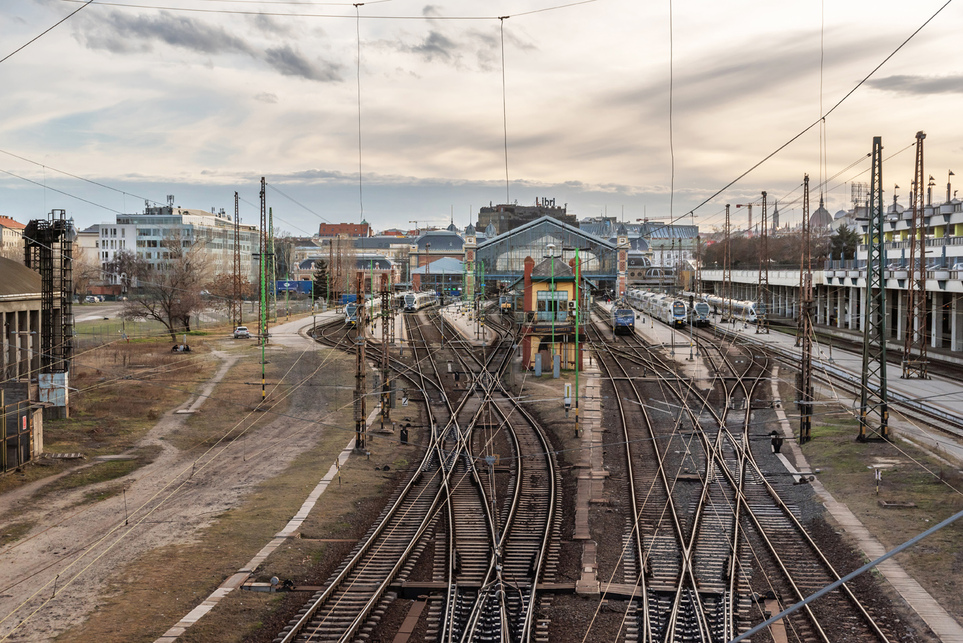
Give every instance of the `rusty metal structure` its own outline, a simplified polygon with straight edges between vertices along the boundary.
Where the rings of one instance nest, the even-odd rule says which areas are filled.
[[[235,190],[234,197],[234,234],[233,257],[232,290],[232,298],[230,304],[230,316],[232,325],[236,327],[242,325],[241,265],[239,221],[239,195]]]
[[[910,228],[909,243],[910,251],[909,255],[905,333],[902,363],[902,378],[929,379],[926,336],[927,316],[927,298],[926,285],[927,269],[925,252],[926,244],[926,234],[923,191],[924,181],[924,146],[925,132],[919,131],[916,135],[916,152],[912,206],[912,224]]]
[[[724,300],[723,318],[733,321],[732,300],[731,250],[730,236],[731,232],[730,211],[730,204],[726,204],[725,209],[724,240],[725,245],[724,250],[723,264],[722,285],[723,291],[722,296]]]
[[[23,233],[25,251],[24,262],[27,267],[39,272],[41,279],[40,354],[40,374],[69,372],[73,347],[73,323],[72,304],[73,300],[72,255],[73,242],[76,235],[72,219],[67,220],[65,210],[55,208],[47,219],[30,220]]]
[[[798,404],[800,416],[800,430],[799,441],[802,445],[810,440],[814,397],[813,382],[812,347],[813,332],[812,319],[813,297],[810,212],[809,193],[809,178],[807,173],[804,177],[802,260],[801,267],[799,295],[800,308],[799,313],[799,333],[797,341],[801,347],[801,364],[798,397]]]
[[[366,403],[367,385],[366,376],[367,370],[366,349],[367,312],[364,303],[364,277],[363,272],[359,272],[357,282],[357,313],[356,336],[356,383],[354,399],[354,404],[356,431],[355,450],[360,452],[366,449]]]
[[[881,137],[873,137],[871,185],[869,193],[866,286],[864,298],[864,326],[860,407],[860,422],[858,440],[865,441],[875,434],[884,439],[889,438],[888,419],[888,399],[886,365],[886,292],[883,272],[886,264],[884,228],[884,210],[882,196],[882,150]]]
[[[380,293],[381,309],[380,315],[381,321],[381,405],[382,427],[390,423],[391,393],[389,347],[394,344],[395,336],[395,316],[391,306],[391,286],[388,273],[381,273],[381,289]]]
[[[769,323],[769,312],[771,308],[771,298],[769,284],[769,264],[768,231],[767,192],[762,190],[761,197],[761,218],[759,248],[759,270],[757,291],[756,324],[756,334],[768,334],[770,330]]]
[[[259,267],[259,310],[258,335],[262,346],[268,342],[268,288],[267,284],[269,277],[267,272],[269,252],[268,248],[267,231],[266,186],[265,178],[262,176],[260,191],[260,230]]]

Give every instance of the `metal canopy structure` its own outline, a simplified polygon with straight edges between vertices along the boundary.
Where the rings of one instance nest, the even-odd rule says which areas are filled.
[[[555,254],[565,264],[576,257],[576,250],[581,261],[581,272],[583,277],[593,282],[617,282],[617,256],[615,244],[550,217],[543,217],[486,241],[477,247],[477,261],[483,268],[486,281],[514,282],[524,275],[524,261],[526,257],[541,258],[550,254],[549,246],[553,246]]]

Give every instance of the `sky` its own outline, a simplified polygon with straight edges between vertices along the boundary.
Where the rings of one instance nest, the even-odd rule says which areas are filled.
[[[884,201],[908,204],[916,131],[925,131],[925,173],[935,178],[935,201],[944,199],[949,170],[958,169],[963,182],[963,127],[959,108],[963,85],[959,27],[963,22],[963,0],[808,2],[683,2],[507,0],[426,2],[392,0],[364,3],[222,0],[7,0],[0,15],[0,60],[74,12],[68,19],[0,63],[0,213],[24,222],[62,207],[81,227],[114,220],[117,213],[142,211],[146,200],[192,208],[233,210],[237,190],[242,221],[258,223],[260,177],[265,176],[277,227],[297,235],[315,234],[319,222],[370,222],[375,230],[468,224],[483,205],[551,198],[581,218],[606,214],[630,222],[646,217],[721,229],[725,203],[732,204],[732,226],[746,227],[746,209],[734,205],[759,202],[761,190],[780,203],[781,223],[800,220],[803,175],[810,175],[811,211],[822,194],[831,213],[851,206],[852,182],[868,182],[872,137],[882,136]],[[815,123],[813,127],[728,189],[724,187]],[[852,91],[819,127],[819,118]],[[900,49],[900,45],[937,12],[941,12]]]

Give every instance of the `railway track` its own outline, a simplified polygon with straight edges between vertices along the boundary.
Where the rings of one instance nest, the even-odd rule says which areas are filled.
[[[596,328],[593,338],[600,351],[600,363],[614,390],[624,434],[628,491],[635,520],[630,521],[625,570],[628,583],[634,570],[639,598],[636,602],[637,627],[627,628],[627,640],[656,641],[725,641],[764,619],[764,606],[756,599],[771,595],[785,607],[840,577],[800,524],[793,507],[782,501],[756,462],[753,446],[763,444],[765,425],[751,420],[753,407],[759,397],[758,384],[767,377],[768,361],[743,347],[701,344],[701,352],[712,375],[708,392],[697,388],[691,379],[676,372],[677,368],[633,336],[615,343]],[[823,599],[785,619],[789,641],[888,640],[888,636],[853,593],[845,587],[833,598]],[[654,409],[664,415],[672,408],[671,419],[653,420]],[[836,627],[845,624],[845,637]]]
[[[557,489],[560,478],[549,443],[536,423],[502,387],[500,379],[512,356],[514,343],[510,333],[479,354],[430,313],[406,316],[411,359],[391,361],[398,375],[423,394],[430,432],[424,457],[356,548],[275,641],[349,641],[371,633],[390,602],[396,598],[391,588],[405,579],[424,552],[429,538],[433,541],[435,584],[426,619],[432,641],[515,641],[545,639],[546,622],[535,623],[536,584],[558,564],[550,552],[558,537]],[[319,340],[344,348],[352,346],[349,334],[331,327],[317,333]],[[450,379],[452,362],[467,380],[463,389]],[[381,347],[369,342],[368,350],[375,354]]]

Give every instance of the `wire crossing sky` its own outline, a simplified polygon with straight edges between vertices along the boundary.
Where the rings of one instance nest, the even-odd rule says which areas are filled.
[[[791,192],[805,173],[820,176],[820,128],[812,126],[821,102],[828,107],[823,138],[824,175],[834,175],[868,152],[873,135],[881,135],[888,154],[909,144],[918,129],[928,132],[927,168],[938,180],[955,165],[963,140],[956,114],[963,76],[955,62],[959,2],[852,2],[787,8],[751,2],[673,4],[670,26],[669,3],[496,1],[480,5],[464,1],[427,4],[404,2],[352,3],[148,0],[124,3],[23,0],[0,14],[0,58],[22,48],[0,65],[6,100],[0,106],[0,148],[16,156],[0,157],[0,213],[24,220],[64,207],[82,226],[113,219],[113,211],[140,211],[143,200],[162,202],[172,193],[181,207],[229,207],[235,189],[253,203],[260,175],[311,211],[280,201],[275,211],[298,228],[315,229],[317,215],[331,221],[357,221],[359,209],[359,88],[363,115],[363,216],[378,230],[416,219],[429,225],[468,224],[481,206],[506,198],[506,145],[510,153],[510,200],[525,204],[551,197],[581,217],[663,218],[689,216],[705,230],[721,224],[721,205]],[[859,180],[859,166],[825,186],[830,211],[850,207],[850,181]],[[912,157],[900,154],[888,163],[885,174],[895,184],[907,184],[912,175]],[[798,220],[798,207],[779,208],[782,222]],[[774,152],[778,152],[729,187],[729,183]]]

